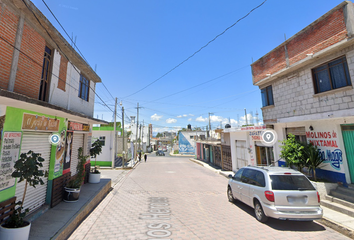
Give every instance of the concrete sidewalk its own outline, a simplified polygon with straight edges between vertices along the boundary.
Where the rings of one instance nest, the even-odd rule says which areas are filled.
[[[47,206],[42,207],[36,214],[29,215],[27,219],[31,220],[30,240],[61,239],[67,239],[76,228],[102,200],[110,191],[115,185],[119,183],[130,170],[113,169],[100,169],[101,175],[101,181],[97,184],[84,184],[81,188],[79,201],[74,203],[61,202],[57,206],[50,208]]]
[[[339,232],[344,235],[354,239],[354,218],[342,213],[333,210],[323,206],[321,206],[323,210],[324,214],[322,219],[320,220],[315,220],[318,222]],[[219,174],[224,176],[228,178],[229,174],[233,175],[235,173],[232,171],[224,171],[212,165],[199,160],[193,159],[195,158],[190,158],[190,161],[192,161]]]

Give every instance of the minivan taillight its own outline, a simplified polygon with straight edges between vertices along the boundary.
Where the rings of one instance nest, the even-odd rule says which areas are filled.
[[[320,203],[320,196],[318,192],[317,193],[318,203]]]
[[[264,194],[265,192],[265,197],[266,197],[268,201],[273,202],[274,202],[274,193],[271,191],[265,191]]]

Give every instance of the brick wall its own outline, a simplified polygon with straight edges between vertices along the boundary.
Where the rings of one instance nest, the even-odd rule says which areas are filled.
[[[14,91],[36,99],[38,99],[41,77],[42,68],[44,53],[45,45],[45,41],[43,37],[32,28],[25,22],[24,24],[23,33],[21,44],[21,51],[28,55],[20,54],[19,59],[18,66]],[[31,57],[30,60],[27,56]]]
[[[16,31],[18,22],[18,17],[7,9],[4,5],[0,4],[0,36],[5,39],[0,38],[0,70],[1,68],[0,75],[0,88],[4,89],[8,89],[8,83],[10,75],[11,64],[13,53],[14,48],[6,42],[4,40],[4,39],[10,43],[13,45],[15,44]]]
[[[61,56],[60,63],[59,75],[58,84],[58,88],[64,91],[65,91],[66,87],[66,80],[67,70],[68,60],[64,57],[66,56]]]
[[[266,107],[262,109],[263,117],[264,121],[268,120],[314,114],[322,113],[330,111],[345,110],[354,108],[354,89],[352,88],[339,89],[322,93],[316,96],[314,90],[312,75],[312,69],[317,66],[341,56],[346,56],[351,80],[353,83],[354,79],[354,45],[341,51],[331,55],[303,68],[298,71],[295,71],[277,81],[272,83],[274,102],[274,106]]]
[[[346,38],[347,31],[345,26],[343,9],[342,8],[333,12],[310,27],[302,31],[285,43],[276,48],[253,64],[252,66],[253,82],[254,84],[267,77],[267,73],[273,74],[281,70],[286,68],[286,59],[285,44],[288,52],[289,64],[291,65],[307,57],[306,54],[318,52]]]

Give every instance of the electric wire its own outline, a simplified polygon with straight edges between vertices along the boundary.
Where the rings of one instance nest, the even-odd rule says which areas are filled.
[[[216,36],[206,44],[199,49],[187,58],[180,63],[164,74],[160,77],[150,83],[137,91],[123,98],[124,99],[134,95],[142,91],[148,87],[161,79],[173,71],[186,62],[193,57],[198,53],[205,48],[211,43],[216,40],[216,39],[222,35],[227,31],[233,27],[239,22],[245,18],[249,15],[255,10],[262,6],[267,0],[264,0],[261,4],[254,8],[250,11],[244,16],[239,19],[233,24],[227,28],[221,33]]]
[[[41,22],[33,11],[27,4],[25,1],[26,0],[22,0],[22,1],[25,5],[32,13],[35,18],[41,26],[52,40],[56,45],[57,47],[60,51],[70,63],[70,60],[66,55],[61,49],[54,39],[53,39],[51,35],[47,30],[42,24]],[[109,110],[110,109],[113,113],[114,111],[108,107],[102,99],[95,91],[91,86],[89,86],[90,88],[95,94],[106,106]],[[81,75],[81,74],[75,67],[74,69]]]

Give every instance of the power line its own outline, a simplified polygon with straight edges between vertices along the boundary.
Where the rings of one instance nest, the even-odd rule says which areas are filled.
[[[80,50],[76,44],[67,32],[63,26],[53,12],[49,7],[45,1],[43,0],[42,1],[52,15],[63,30],[67,36],[72,42],[75,47],[83,58],[88,65],[90,65],[86,59],[83,54]],[[115,99],[110,92],[103,82],[101,82],[104,87],[109,94],[115,102]],[[119,107],[121,108],[120,105]]]
[[[70,62],[69,58],[66,55],[61,49],[54,39],[52,37],[45,27],[43,26],[41,22],[33,11],[27,4],[25,1],[26,0],[22,0],[22,1],[29,10],[30,10],[37,21],[45,31],[52,40],[56,45],[57,47],[60,51],[65,57],[69,62]],[[113,113],[114,111],[108,107],[102,99],[95,91],[91,86],[89,86],[90,88],[94,93],[106,106],[109,110],[110,109]],[[77,71],[80,76],[81,74],[74,66],[75,71]]]
[[[216,36],[206,44],[199,49],[187,58],[180,63],[164,74],[160,77],[150,83],[144,87],[137,91],[123,98],[126,98],[136,94],[140,92],[148,87],[154,83],[158,81],[173,71],[186,62],[193,57],[198,53],[205,48],[211,43],[216,40],[216,39],[222,35],[227,31],[233,27],[240,21],[247,17],[251,13],[255,10],[263,5],[267,0],[266,0],[261,3],[261,4],[254,8],[250,11],[244,16],[239,19],[233,24],[227,28],[221,33]]]

